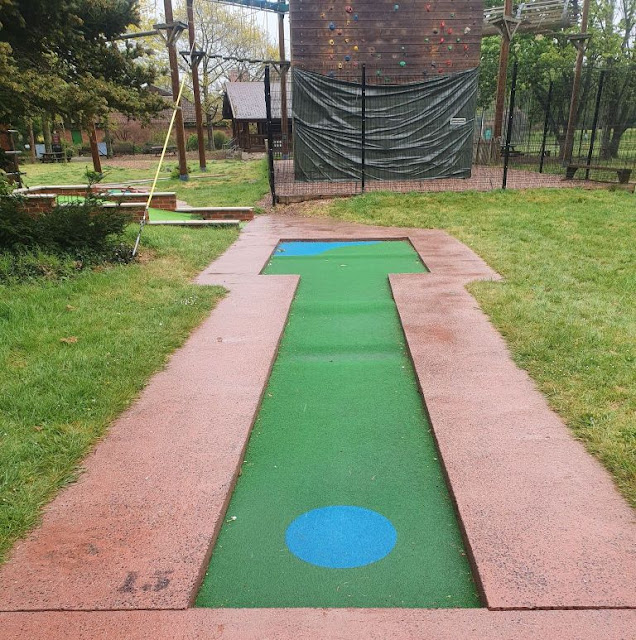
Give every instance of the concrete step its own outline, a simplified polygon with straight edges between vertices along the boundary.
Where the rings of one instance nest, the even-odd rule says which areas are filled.
[[[237,219],[244,221],[252,220],[254,216],[253,207],[189,207],[181,207],[177,209],[178,213],[194,214],[202,216],[205,220]]]
[[[232,220],[224,219],[222,220],[180,220],[168,221],[166,220],[150,221],[146,224],[153,226],[158,226],[162,225],[165,226],[240,226],[240,220]]]

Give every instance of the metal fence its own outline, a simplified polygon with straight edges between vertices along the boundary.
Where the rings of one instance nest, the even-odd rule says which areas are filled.
[[[359,91],[351,107],[352,116],[358,119],[361,150],[359,171],[348,180],[320,179],[320,170],[313,180],[299,180],[294,170],[293,148],[283,157],[279,141],[272,137],[270,166],[272,187],[278,202],[292,202],[315,198],[353,195],[368,191],[386,190],[402,192],[415,191],[442,191],[487,190],[507,188],[558,187],[580,185],[585,179],[587,187],[603,182],[634,182],[636,170],[636,68],[606,69],[584,68],[571,158],[564,155],[570,103],[571,87],[569,78],[561,78],[545,84],[513,84],[511,76],[505,109],[503,135],[499,140],[494,137],[494,104],[479,107],[475,110],[471,177],[447,177],[435,179],[400,179],[382,180],[370,179],[365,167],[365,121],[363,93],[365,85],[378,80],[366,77],[363,83],[360,68],[358,82],[350,73],[341,78],[335,69],[330,76],[357,84]],[[384,127],[385,144],[393,149],[403,144],[398,125]],[[402,78],[402,82],[422,82],[422,75]],[[338,140],[334,139],[333,153],[338,154]]]

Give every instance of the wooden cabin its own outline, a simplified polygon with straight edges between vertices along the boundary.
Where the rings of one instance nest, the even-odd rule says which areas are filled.
[[[225,92],[223,100],[223,118],[232,121],[232,134],[236,145],[242,150],[248,152],[264,152],[266,148],[267,131],[266,126],[266,112],[264,82],[228,82],[225,87]],[[281,114],[280,83],[272,82],[271,87],[272,109],[272,128],[275,146],[280,145],[281,133]],[[291,140],[292,123],[291,90],[288,82],[288,99],[289,136]]]

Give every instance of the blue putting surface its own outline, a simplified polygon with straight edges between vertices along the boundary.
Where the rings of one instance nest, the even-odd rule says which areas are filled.
[[[378,241],[329,241],[325,242],[311,241],[296,241],[292,242],[282,242],[278,245],[275,253],[276,257],[312,256],[324,254],[328,251],[345,247],[378,244]]]
[[[397,542],[397,533],[391,522],[378,512],[357,506],[329,506],[308,511],[297,518],[288,526],[286,533],[286,545],[294,555],[304,561],[317,566],[336,569],[346,569],[364,566],[379,561],[391,552]]]

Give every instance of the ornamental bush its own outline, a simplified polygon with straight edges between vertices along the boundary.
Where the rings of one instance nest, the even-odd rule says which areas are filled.
[[[93,196],[87,195],[85,201],[57,206],[50,212],[36,216],[30,215],[25,211],[25,198],[4,191],[0,187],[0,280],[29,278],[39,275],[51,277],[67,275],[72,271],[77,271],[102,263],[126,263],[131,261],[131,246],[125,242],[123,237],[126,226],[130,221],[130,215],[118,208],[103,209]]]

